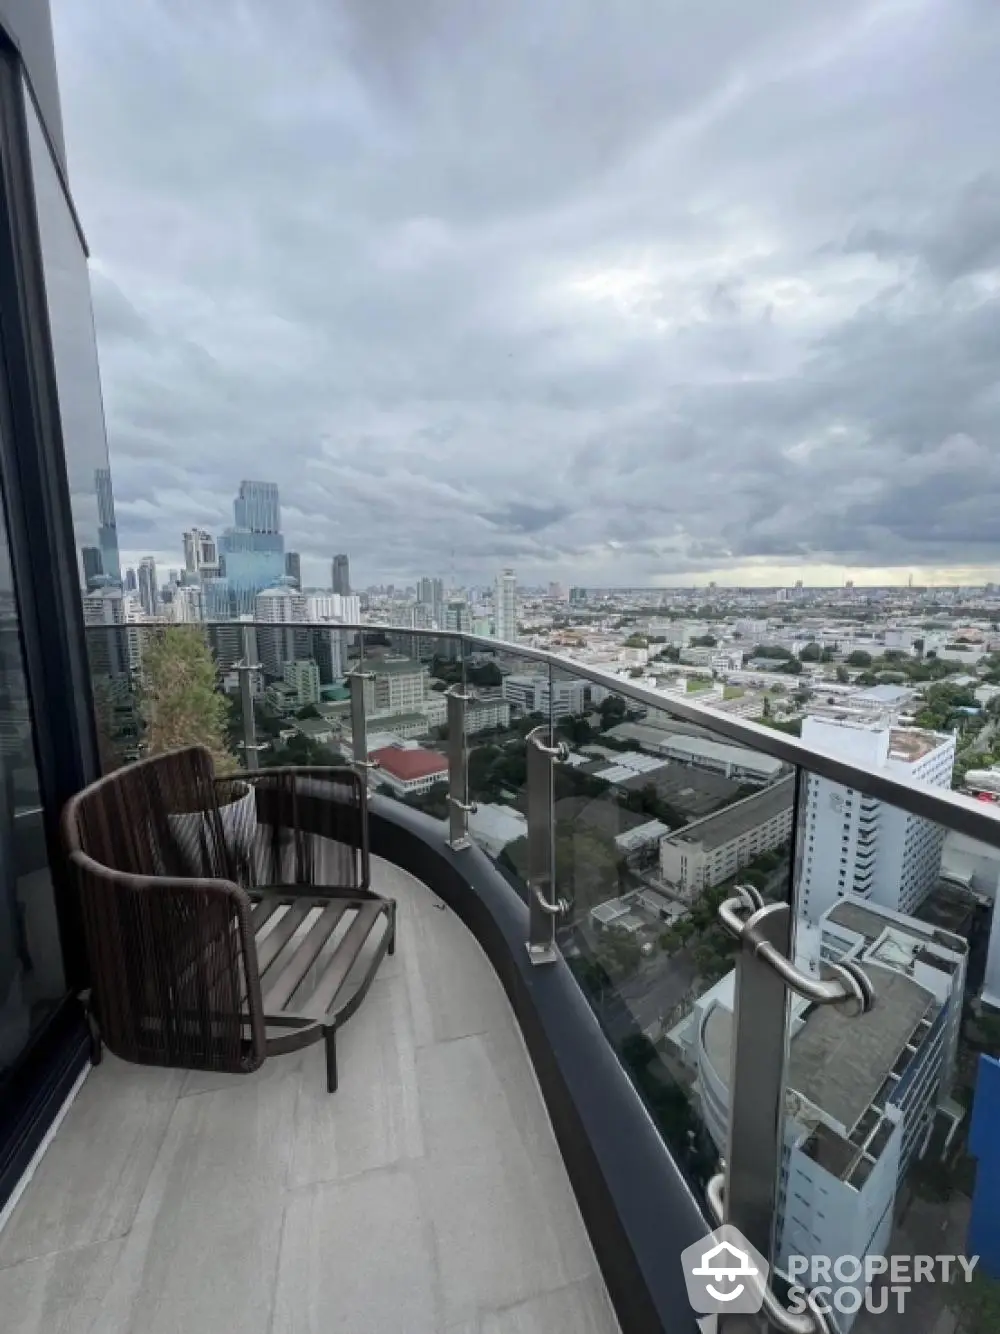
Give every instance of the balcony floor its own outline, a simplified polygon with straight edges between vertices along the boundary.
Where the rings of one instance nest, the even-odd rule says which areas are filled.
[[[372,882],[400,902],[399,948],[384,961],[369,996],[339,1037],[340,1089],[326,1094],[322,1044],[269,1062],[253,1077],[219,1076],[133,1067],[109,1057],[89,1075],[0,1237],[0,1325],[14,1334],[461,1334],[611,1334],[618,1329],[513,1014],[491,967],[473,937],[422,883],[375,858]]]

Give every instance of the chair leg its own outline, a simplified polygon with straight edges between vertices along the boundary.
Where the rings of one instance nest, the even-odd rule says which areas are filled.
[[[96,1066],[101,1064],[103,1057],[103,1044],[98,1023],[89,1002],[89,997],[86,1002],[86,1020],[88,1029],[91,1066]]]
[[[327,1071],[327,1085],[329,1094],[337,1091],[338,1083],[336,1044],[336,1025],[331,1025],[325,1032],[326,1065]]]

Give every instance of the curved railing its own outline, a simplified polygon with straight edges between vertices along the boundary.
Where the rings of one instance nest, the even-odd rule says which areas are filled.
[[[718,1192],[720,1124],[707,1125],[697,1082],[710,1083],[713,1121],[728,1111],[726,1210],[764,1254],[782,1255],[784,1193],[777,1190],[778,1173],[818,1176],[849,1212],[859,1200],[859,1231],[874,1207],[857,1183],[887,1191],[883,1211],[912,1189],[929,1201],[936,1151],[942,1164],[936,1189],[972,1218],[973,1144],[977,1062],[1000,1049],[1000,1026],[988,1017],[1000,997],[1000,931],[993,933],[991,903],[1000,875],[1000,822],[992,805],[919,780],[903,761],[876,767],[812,748],[794,736],[547,650],[467,634],[366,624],[221,622],[189,627],[206,638],[229,696],[228,743],[249,767],[292,759],[355,763],[382,795],[432,817],[458,863],[471,843],[485,852],[523,906],[526,956],[538,977],[549,967],[570,971],[674,1159],[711,1218],[708,1191]],[[99,711],[134,752],[149,743],[132,694],[152,661],[145,649],[156,625],[90,629]],[[894,1173],[857,1143],[851,1120],[875,1125],[891,1086],[918,1073],[923,1096],[911,1137],[922,1149]],[[800,976],[818,977],[846,945],[871,986],[875,1007],[858,1019],[786,998]],[[710,1004],[733,1004],[733,1070],[698,1070],[698,1052],[670,1038],[716,985]],[[904,740],[919,774],[923,756],[948,758],[951,738],[910,731]],[[949,1045],[925,1043],[926,1024],[915,1017],[933,1009],[948,1008]],[[737,930],[717,913],[743,883],[752,889]],[[756,1019],[749,1039],[738,1014],[744,993]],[[878,1244],[907,1249],[902,1222]],[[865,1040],[854,1043],[840,1023],[864,1024]],[[769,958],[786,961],[775,974],[762,975]]]

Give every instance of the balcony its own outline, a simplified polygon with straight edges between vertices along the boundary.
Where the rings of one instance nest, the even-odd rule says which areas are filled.
[[[1000,821],[984,806],[813,751],[787,736],[540,651],[469,636],[365,626],[230,623],[187,628],[215,658],[220,690],[216,741],[251,769],[284,763],[352,763],[367,779],[379,882],[405,902],[398,949],[342,1037],[342,1087],[328,1100],[316,1051],[269,1060],[258,1075],[224,1083],[103,1066],[91,1075],[0,1242],[0,1296],[33,1266],[53,1266],[52,1288],[88,1300],[90,1272],[71,1278],[80,1248],[109,1246],[110,1298],[94,1296],[104,1328],[157,1326],[156,1301],[190,1302],[198,1320],[224,1298],[200,1258],[234,1211],[247,1221],[247,1251],[236,1245],[231,1274],[244,1275],[244,1254],[266,1255],[228,1299],[253,1298],[241,1328],[517,1329],[694,1329],[676,1256],[711,1227],[720,1196],[762,1251],[785,1234],[775,1144],[742,1137],[748,1088],[773,1099],[793,1168],[810,1127],[825,1143],[849,1139],[830,1090],[860,1081],[871,1052],[891,1070],[927,1056],[896,1043],[893,996],[944,1007],[958,1036],[962,1011],[1000,981],[983,975],[983,920],[925,866],[924,900],[911,913],[840,897],[835,877],[794,857],[795,842],[825,818],[809,775],[862,794],[868,831],[848,883],[862,886],[879,844],[879,809],[891,805],[973,839],[1000,865]],[[116,763],[159,745],[176,674],[156,680],[161,629],[111,626],[90,630],[102,742]],[[741,1070],[740,991],[761,960],[744,945],[734,904],[766,911],[777,954],[787,956],[793,923],[829,960],[843,949],[884,995],[861,1019],[821,1009],[838,990],[817,957],[794,1006],[755,1009],[755,1063]],[[156,1105],[158,1146],[97,1171],[79,1146],[119,1101]],[[964,1103],[936,1083],[915,1111],[954,1183],[973,1180]],[[939,1225],[930,1205],[902,1211],[910,1186],[882,1202],[892,1229],[879,1245],[916,1250],[914,1228]],[[731,1015],[724,1065],[708,1069],[691,1039],[706,1015]],[[962,1250],[973,1187],[955,1188],[946,1223],[955,1254]],[[953,1052],[966,1104],[978,1049]],[[81,1215],[80,1233],[54,1248],[55,1218]],[[413,1304],[413,1325],[391,1323],[381,1299]],[[180,1282],[157,1257],[174,1247],[188,1278]],[[172,1184],[186,1172],[200,1224]],[[395,1288],[372,1255],[399,1255]],[[755,846],[754,860],[736,870],[740,843]],[[941,856],[941,839],[906,856]],[[347,1276],[323,1256],[351,1255]],[[736,1163],[719,1161],[730,1130]],[[771,1216],[749,1206],[771,1194]],[[789,1036],[798,1064],[784,1071]],[[267,1178],[259,1193],[248,1162]]]
[[[321,1046],[270,1060],[253,1076],[228,1076],[130,1066],[109,1056],[89,1074],[0,1237],[0,1302],[4,1329],[26,1334],[79,1331],[337,1331],[346,1333],[573,1330],[609,1334],[619,1329],[511,1006],[490,963],[472,935],[427,886],[385,861],[375,860],[374,886],[398,899],[403,949],[384,961],[369,995],[340,1038],[341,1085],[335,1097],[326,1093]]]

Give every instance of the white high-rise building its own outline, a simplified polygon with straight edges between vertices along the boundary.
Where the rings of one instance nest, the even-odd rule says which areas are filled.
[[[178,623],[195,623],[204,620],[204,604],[202,589],[199,585],[184,585],[176,588],[169,609],[171,619]]]
[[[254,619],[258,624],[257,639],[260,661],[267,676],[283,678],[285,663],[310,657],[309,631],[294,629],[295,624],[307,622],[307,604],[305,596],[301,594],[291,581],[282,580],[278,585],[263,590],[256,595]]]
[[[255,601],[255,614],[254,618],[257,622],[270,623],[307,622],[306,598],[289,582],[284,582],[278,586],[266,589],[257,594]]]
[[[581,679],[556,680],[550,684],[549,677],[541,673],[510,674],[503,679],[502,696],[521,715],[540,713],[557,721],[569,716],[583,714],[586,707],[586,683]]]
[[[494,593],[494,634],[496,638],[510,642],[517,642],[517,614],[516,577],[513,570],[508,568],[502,571],[496,578]]]
[[[838,899],[851,894],[892,910],[911,915],[936,885],[940,872],[944,828],[885,803],[811,774],[807,775],[804,854],[799,894],[799,914],[814,925]],[[883,720],[864,721],[806,717],[801,738],[808,745],[865,766],[881,769],[908,782],[950,788],[956,743],[954,736],[891,726]]]
[[[309,595],[306,599],[308,621],[315,623],[327,621],[335,621],[351,624],[360,623],[360,595],[330,593]]]
[[[183,533],[182,538],[186,572],[190,574],[200,573],[204,569],[217,574],[219,564],[217,544],[214,537],[207,531],[194,528]]]
[[[428,675],[428,666],[408,658],[389,658],[380,660],[371,660],[365,663],[373,678],[364,682],[364,692],[367,717],[373,718],[421,712],[426,698]]]

